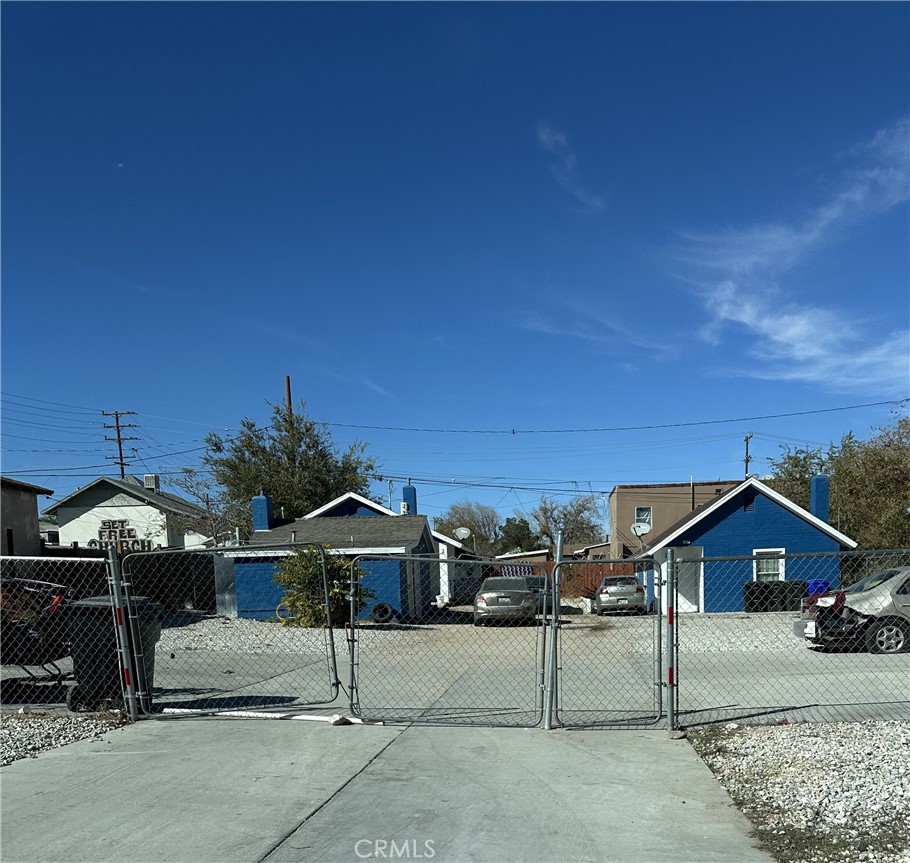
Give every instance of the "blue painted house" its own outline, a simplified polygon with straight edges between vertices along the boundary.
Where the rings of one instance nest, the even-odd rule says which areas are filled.
[[[466,550],[457,541],[431,531],[425,516],[416,514],[416,489],[405,485],[399,514],[352,491],[297,519],[277,519],[271,501],[266,495],[257,495],[252,501],[254,531],[250,541],[251,546],[271,545],[275,548],[238,550],[229,553],[233,561],[232,602],[225,603],[240,617],[266,619],[273,617],[284,592],[273,581],[280,558],[291,553],[290,545],[303,543],[317,543],[351,559],[366,556],[358,562],[365,575],[363,583],[373,595],[363,612],[362,617],[388,618],[389,613],[402,620],[420,620],[447,588],[448,564],[439,561],[440,557],[456,556],[456,552]],[[392,555],[427,559],[406,561],[385,559]]]
[[[850,550],[858,544],[828,524],[829,493],[827,476],[813,477],[810,510],[806,510],[753,477],[692,512],[649,541],[641,556],[652,557],[661,565],[665,582],[667,552],[671,547],[680,565],[677,571],[679,593],[678,612],[736,612],[744,610],[746,587],[749,583],[798,580],[805,581],[809,593],[841,584],[838,557],[783,557]],[[748,560],[711,561],[720,557],[744,557]],[[665,591],[662,604],[667,605]]]

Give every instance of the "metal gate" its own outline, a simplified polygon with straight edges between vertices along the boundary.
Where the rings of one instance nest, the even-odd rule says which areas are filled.
[[[364,720],[498,726],[536,726],[542,721],[544,702],[546,636],[552,603],[546,569],[538,565],[404,556],[359,557],[352,561],[350,591],[352,625],[349,629],[351,711]]]
[[[249,711],[276,713],[309,705],[329,704],[336,699],[340,686],[337,667],[329,579],[324,548],[316,544],[304,543],[279,546],[246,546],[194,551],[166,551],[128,554],[122,561],[122,586],[133,650],[135,685],[140,713],[158,715],[192,712]],[[323,626],[303,625],[289,613],[285,590],[273,580],[287,562],[309,562],[301,587],[307,590],[324,616]],[[147,609],[163,607],[160,635]],[[152,599],[157,605],[142,602],[141,598]]]
[[[565,727],[645,727],[655,725],[662,717],[661,581],[659,568],[649,559],[635,560],[563,561],[555,567],[558,624],[556,628],[556,697],[554,705],[555,723]]]
[[[817,645],[798,635],[802,605],[831,590],[841,590],[884,572],[895,572],[884,590],[873,587],[858,606],[910,634],[906,608],[910,610],[910,550],[811,554],[765,554],[747,557],[678,557],[673,549],[668,561],[671,608],[682,609],[670,629],[667,648],[675,654],[676,677],[669,707],[670,729],[731,721],[758,724],[786,722],[836,722],[878,719],[906,719],[910,714],[910,656],[905,643],[894,653],[878,651],[864,638],[869,626],[845,627],[844,636]],[[832,622],[839,626],[850,618],[849,605],[830,593],[824,600],[832,610]]]

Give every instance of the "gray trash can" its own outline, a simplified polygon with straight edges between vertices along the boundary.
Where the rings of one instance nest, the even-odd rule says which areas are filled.
[[[119,707],[124,705],[117,642],[117,635],[110,598],[104,595],[76,601],[69,607],[68,634],[71,646],[75,684],[68,689],[66,703],[70,710],[95,710],[108,701]],[[148,597],[136,597],[133,601],[137,616],[141,651],[144,657],[144,666],[147,689],[150,694],[153,688],[155,647],[159,639],[163,617],[163,606]]]

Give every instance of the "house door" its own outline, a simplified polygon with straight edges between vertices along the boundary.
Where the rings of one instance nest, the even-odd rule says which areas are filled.
[[[703,565],[701,561],[703,554],[702,547],[685,546],[673,549],[678,562],[677,573],[677,612],[700,612],[703,608]]]

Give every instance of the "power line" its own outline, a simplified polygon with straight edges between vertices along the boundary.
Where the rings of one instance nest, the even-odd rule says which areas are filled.
[[[524,434],[561,434],[596,433],[626,431],[640,431],[671,428],[679,428],[742,422],[747,422],[813,415],[888,405],[902,405],[910,401],[910,397],[898,400],[892,400],[796,412],[731,418],[636,426],[628,426],[593,428],[541,429],[460,429],[400,427],[336,423],[323,423],[332,427],[407,432],[458,434],[517,435]]]
[[[75,408],[79,410],[96,414],[102,411],[97,408],[90,408],[83,406],[79,406],[45,400],[17,394],[13,393],[6,393],[7,396],[11,396],[14,398],[24,400],[30,402],[37,402],[43,404],[56,405],[54,406],[61,407]]]

